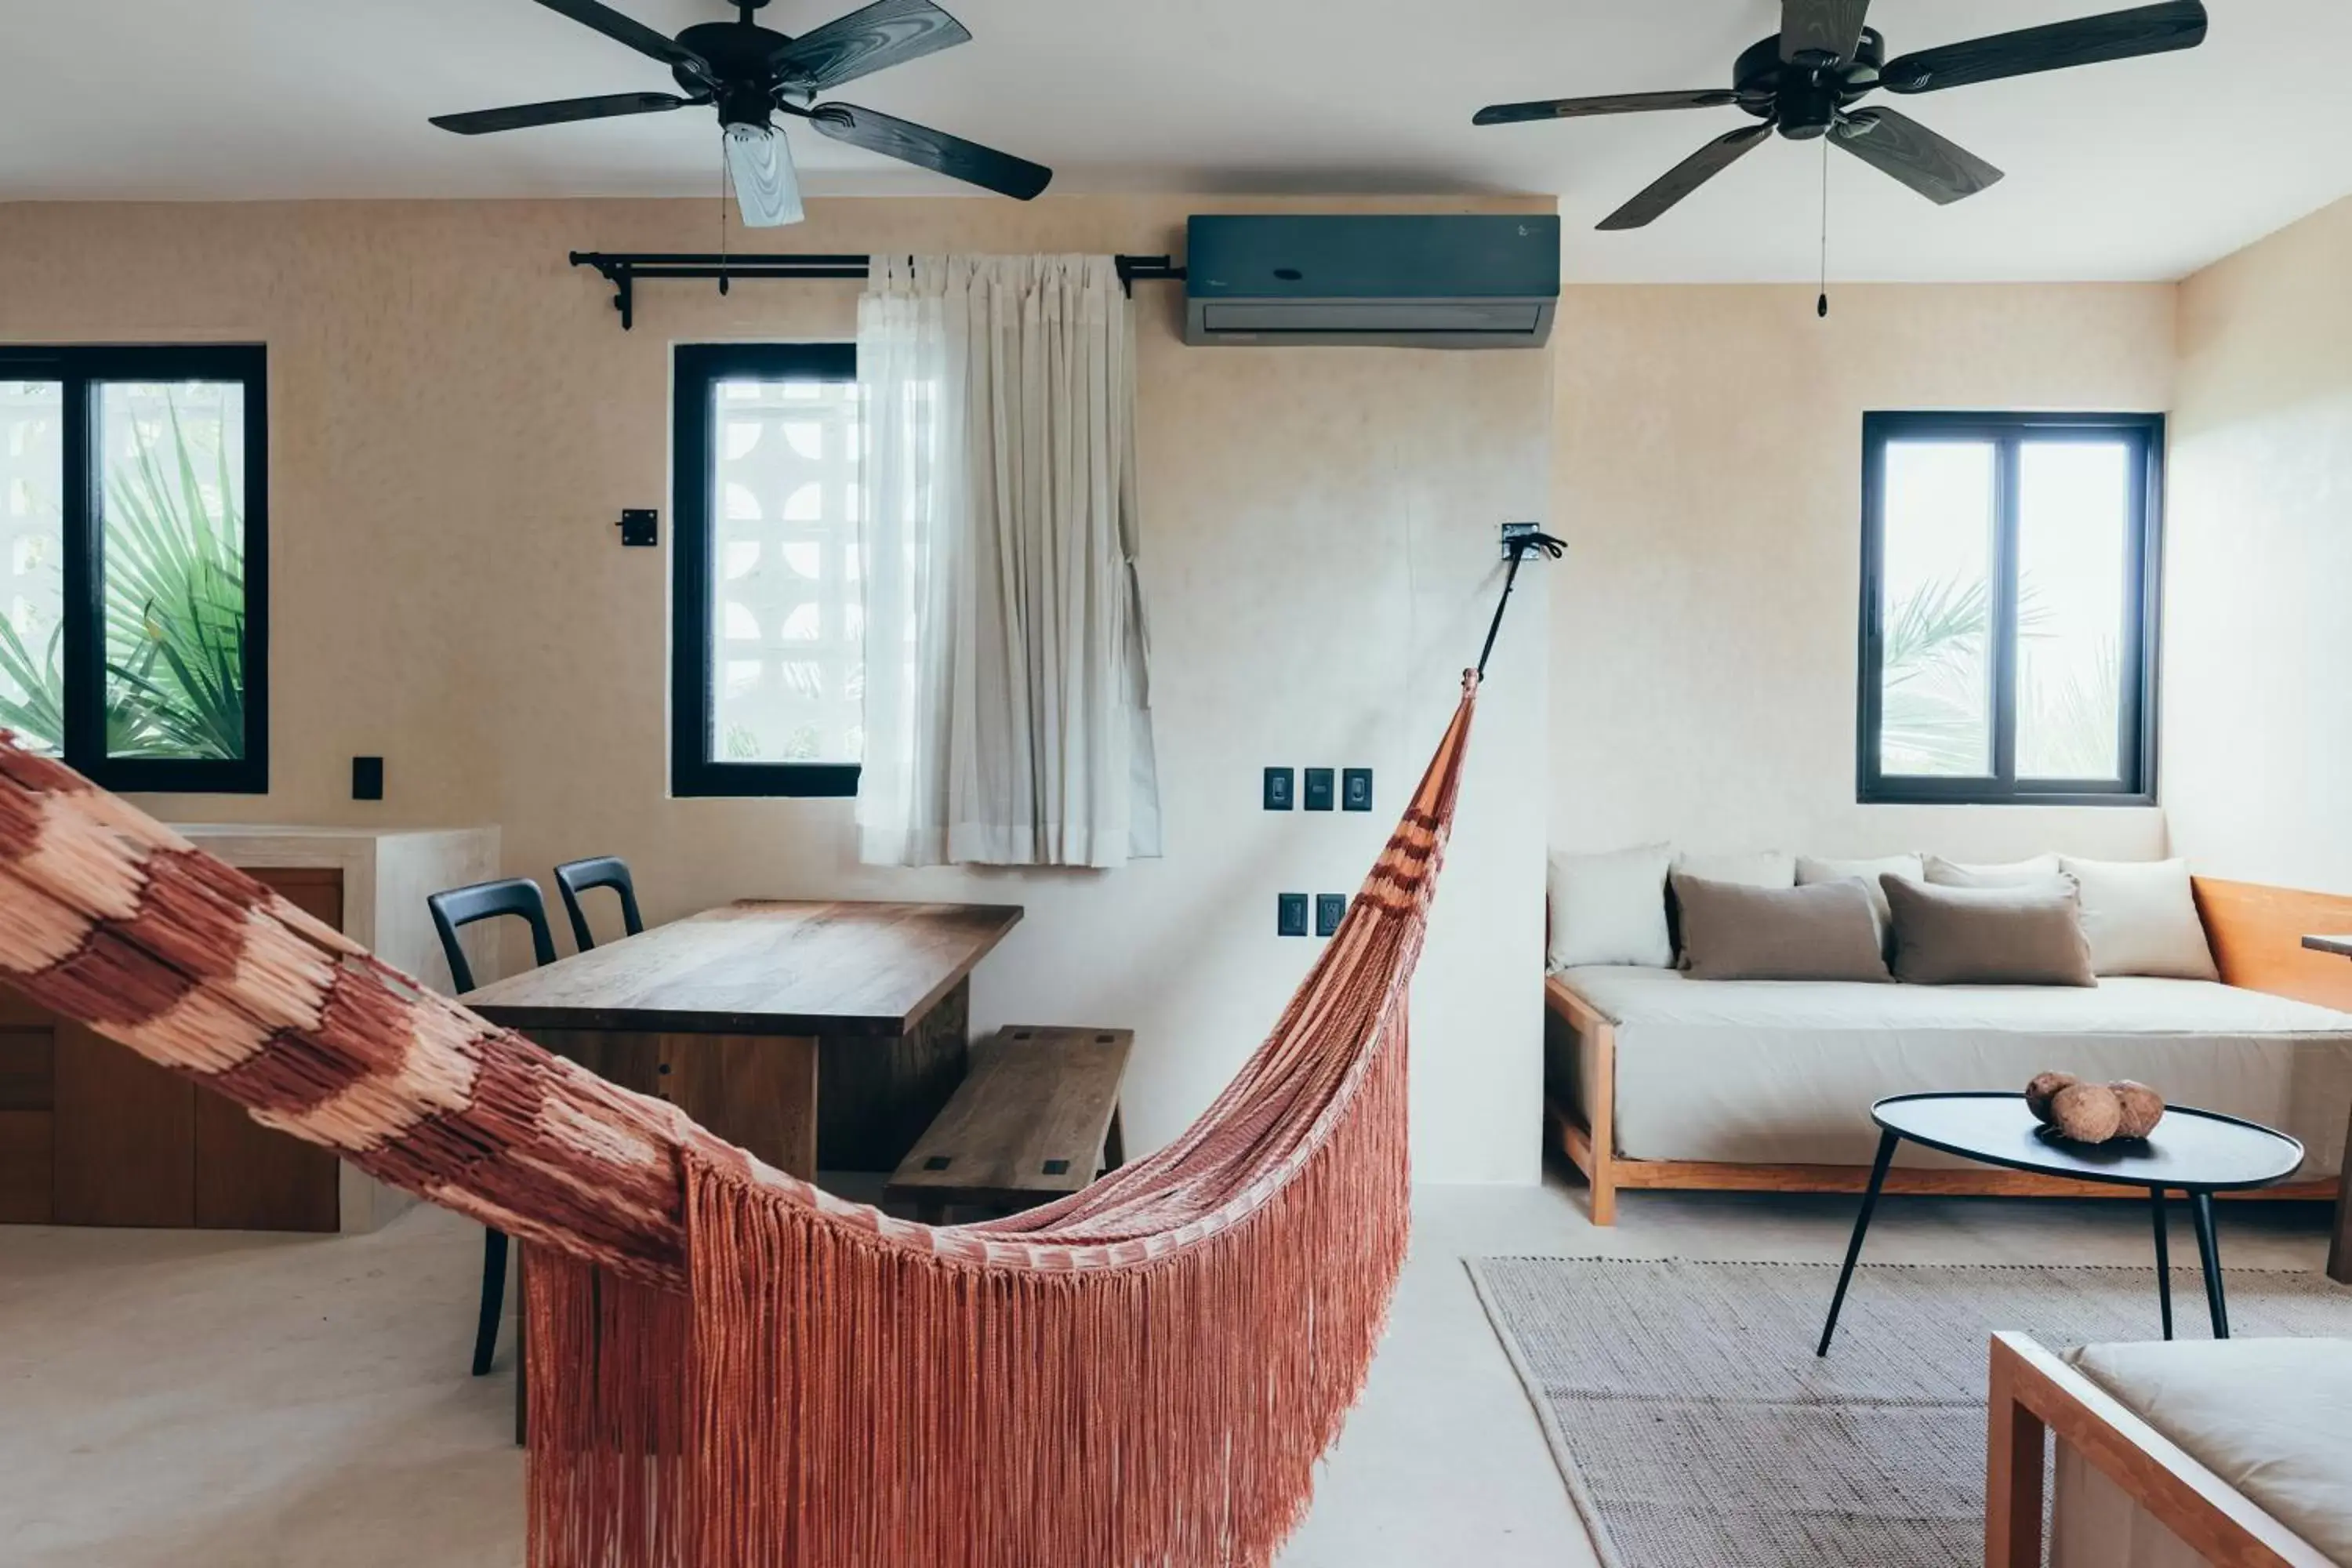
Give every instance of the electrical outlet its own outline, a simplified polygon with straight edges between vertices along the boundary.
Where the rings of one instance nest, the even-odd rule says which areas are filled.
[[[1501,555],[1507,560],[1512,553],[1511,545],[1514,541],[1534,535],[1541,531],[1539,523],[1529,521],[1517,522],[1507,522],[1501,525]]]
[[[1306,810],[1328,812],[1335,808],[1335,773],[1333,768],[1324,767],[1305,769],[1304,805]]]
[[[1372,809],[1373,793],[1373,775],[1370,768],[1349,768],[1342,771],[1341,797],[1343,810],[1352,812],[1367,812]]]
[[[1263,789],[1263,806],[1265,810],[1287,812],[1295,808],[1295,771],[1288,767],[1267,767],[1264,770]]]
[[[1316,936],[1326,939],[1336,934],[1347,913],[1349,900],[1346,894],[1328,893],[1318,895],[1316,900]]]
[[[1284,892],[1277,895],[1277,934],[1286,937],[1306,937],[1308,930],[1308,896],[1302,892]]]

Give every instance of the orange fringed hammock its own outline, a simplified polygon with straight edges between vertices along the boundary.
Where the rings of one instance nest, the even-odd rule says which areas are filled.
[[[627,1093],[425,991],[256,883],[50,759],[0,742],[0,972],[35,999],[244,1104],[257,1121],[336,1150],[374,1175],[531,1243],[530,1555],[537,1568],[1193,1568],[1266,1564],[1307,1507],[1314,1468],[1362,1385],[1407,1243],[1405,997],[1455,798],[1477,681],[1466,676],[1461,708],[1345,921],[1268,1037],[1196,1124],[1166,1147],[1053,1205],[980,1226],[929,1228],[833,1198],[717,1141],[665,1103]]]

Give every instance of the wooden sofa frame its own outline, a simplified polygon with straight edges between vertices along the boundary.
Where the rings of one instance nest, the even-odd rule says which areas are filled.
[[[2042,1568],[2046,1436],[2053,1433],[2208,1563],[2240,1568],[2329,1568],[2329,1558],[2063,1361],[2021,1333],[1994,1334],[1990,1347],[1985,1531],[1987,1568]]]
[[[1590,1215],[1595,1226],[1614,1225],[1617,1192],[1626,1189],[1861,1193],[1868,1183],[1867,1166],[1630,1159],[1615,1152],[1615,1031],[1612,1022],[1559,976],[1546,981],[1548,1008],[1591,1052],[1595,1069],[1581,1089],[1581,1106],[1548,1094],[1547,1117],[1560,1151],[1590,1183]],[[2352,931],[2352,899],[2198,878],[2194,882],[2199,908],[2225,983],[2352,1011],[2352,960],[2303,949],[2300,937],[2310,932]],[[2143,1197],[2139,1188],[2073,1181],[1994,1168],[1921,1169],[1895,1165],[1888,1173],[1885,1191],[1916,1194]],[[2330,1277],[2352,1284],[2352,1153],[2342,1178],[2287,1184],[2231,1196],[2338,1201]]]

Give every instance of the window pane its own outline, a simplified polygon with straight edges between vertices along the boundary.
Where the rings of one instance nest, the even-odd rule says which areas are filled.
[[[62,638],[62,570],[63,387],[57,382],[0,382],[0,721],[34,747],[55,753],[63,748]]]
[[[863,657],[858,571],[859,439],[856,384],[841,381],[743,379],[719,382],[712,414],[712,604],[715,761],[856,763],[862,755]]]
[[[1990,639],[1996,500],[1996,447],[1990,442],[1893,441],[1885,448],[1881,592],[1881,772],[1889,776],[1981,777],[1993,772]]]
[[[2121,661],[2126,592],[2132,447],[2122,441],[2026,442],[2020,448],[2017,763],[2021,778],[2111,781],[2121,779]]]
[[[246,603],[244,571],[244,388],[236,383],[113,383],[99,388],[98,454],[100,467],[108,755],[120,757],[235,760],[244,755]]]

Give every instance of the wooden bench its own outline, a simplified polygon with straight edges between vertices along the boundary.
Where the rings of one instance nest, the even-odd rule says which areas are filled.
[[[983,1206],[1003,1213],[1029,1207],[1079,1191],[1124,1161],[1123,1138],[1118,1111],[1119,1089],[1134,1038],[1132,1030],[1010,1026],[973,1048],[970,1072],[895,1172],[885,1190],[886,1199],[909,1202],[926,1223],[940,1223],[949,1205]]]

